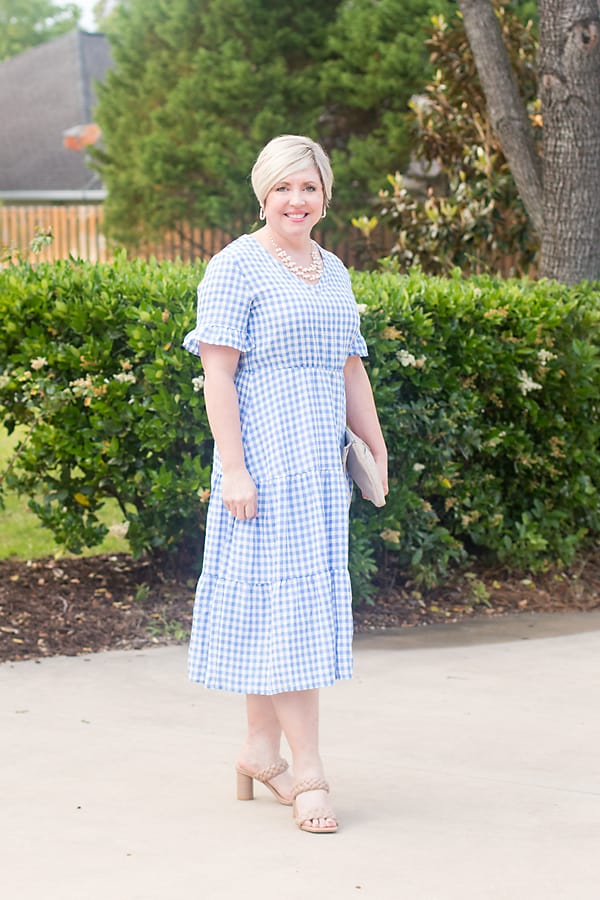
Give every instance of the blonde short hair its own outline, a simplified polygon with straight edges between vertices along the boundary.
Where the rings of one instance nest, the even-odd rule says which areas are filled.
[[[286,177],[311,165],[315,166],[319,173],[325,197],[325,207],[329,204],[332,195],[333,181],[333,174],[328,157],[320,144],[305,136],[293,135],[282,135],[271,140],[261,151],[253,167],[251,174],[252,186],[260,206],[264,206],[267,196],[274,186]]]

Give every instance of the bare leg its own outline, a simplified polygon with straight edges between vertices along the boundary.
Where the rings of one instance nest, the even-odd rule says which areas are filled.
[[[246,742],[238,756],[237,765],[251,772],[259,771],[276,762],[280,757],[282,728],[277,716],[272,697],[253,694],[246,696],[247,718],[247,735]],[[270,781],[283,796],[290,797],[293,784],[295,780],[288,770]]]
[[[292,751],[294,776],[295,783],[312,778],[324,778],[324,773],[319,751],[319,691],[315,689],[277,694],[272,697],[274,711],[278,722],[284,733]],[[296,801],[296,809],[300,818],[312,808],[322,806],[329,807],[328,797],[325,791],[308,791],[299,795]],[[334,818],[309,819],[308,817],[303,821],[324,827],[336,825]]]

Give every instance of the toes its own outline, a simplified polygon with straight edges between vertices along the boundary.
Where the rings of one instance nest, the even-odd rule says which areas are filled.
[[[301,792],[295,802],[295,814],[298,824],[302,823],[301,827],[308,829],[335,830],[338,825],[335,815],[329,807],[328,792],[318,789]]]
[[[330,817],[325,818],[308,818],[304,820],[303,825],[312,827],[327,828],[332,828],[337,825],[337,821]]]

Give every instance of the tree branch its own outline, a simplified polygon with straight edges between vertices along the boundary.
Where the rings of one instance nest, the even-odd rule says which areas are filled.
[[[462,14],[465,28],[485,97],[492,126],[498,137],[526,209],[537,232],[542,235],[544,218],[543,211],[542,170],[526,108],[523,101],[506,50],[497,18],[491,0],[458,0],[458,5]]]

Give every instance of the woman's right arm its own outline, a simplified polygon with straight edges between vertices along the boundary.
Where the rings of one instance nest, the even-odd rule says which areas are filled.
[[[205,374],[204,389],[205,401],[208,419],[221,461],[223,471],[222,496],[226,508],[237,518],[243,520],[253,518],[258,515],[256,485],[246,469],[242,441],[238,397],[234,379],[239,359],[239,351],[234,348],[201,343],[201,358]]]

